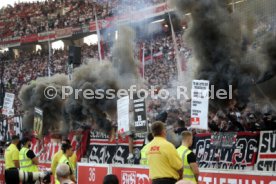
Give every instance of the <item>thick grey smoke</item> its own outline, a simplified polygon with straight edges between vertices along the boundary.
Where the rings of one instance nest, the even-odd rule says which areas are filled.
[[[83,125],[84,122],[91,124],[98,128],[109,132],[112,127],[112,121],[116,121],[117,99],[115,95],[119,89],[129,89],[131,85],[136,85],[138,89],[143,83],[138,72],[138,66],[134,56],[134,45],[135,33],[130,29],[125,27],[121,27],[118,33],[119,37],[114,46],[112,56],[112,61],[106,61],[100,62],[98,61],[85,64],[74,70],[73,75],[73,79],[69,84],[73,89],[73,93],[66,98],[66,100],[62,99],[61,88],[63,86],[68,86],[67,76],[63,75],[56,75],[50,78],[39,78],[34,82],[32,84],[23,86],[19,96],[22,102],[25,113],[24,120],[24,127],[30,129],[32,128],[34,116],[34,107],[38,107],[42,109],[44,114],[44,124],[43,129],[44,133],[48,133],[49,130],[56,131],[60,133],[68,131],[72,124],[78,124]],[[57,89],[57,96],[53,99],[47,99],[44,93],[45,87],[52,86]],[[90,98],[84,98],[84,91],[86,91],[90,89],[90,95],[85,94]],[[114,90],[107,94],[106,91],[110,89]],[[94,99],[90,97],[94,95]]]
[[[84,99],[83,91],[88,89],[94,92],[100,89],[104,91],[108,89],[114,89],[116,92],[119,88],[118,84],[114,76],[116,76],[115,72],[110,63],[106,62],[103,63],[95,62],[76,68],[73,74],[73,79],[71,85],[74,91],[78,89],[82,91],[76,95],[74,93],[68,97],[66,104],[66,112],[70,115],[70,119],[74,122],[75,121],[81,121],[79,122],[90,120],[97,123],[98,127],[107,131],[111,131],[111,121],[107,119],[105,112],[110,114],[108,115],[114,115],[114,110],[116,110],[116,98],[112,99]]]
[[[228,90],[228,86],[232,84],[234,91],[234,97],[238,102],[240,106],[245,106],[249,101],[250,94],[253,83],[252,81],[256,80],[266,72],[269,65],[270,67],[272,59],[264,63],[265,66],[260,69],[258,67],[256,58],[263,59],[271,54],[273,59],[272,49],[264,49],[266,52],[255,53],[253,54],[249,52],[247,47],[249,38],[247,36],[243,31],[241,22],[234,14],[230,12],[225,1],[215,0],[173,0],[173,3],[177,8],[181,14],[191,13],[193,21],[192,27],[187,35],[191,40],[195,56],[199,63],[196,76],[197,79],[204,79],[209,80],[211,85],[215,85],[215,89],[224,89]],[[221,100],[215,99],[210,102],[212,107],[221,108],[227,107],[229,100]],[[270,44],[270,48],[274,44]]]
[[[128,89],[132,85],[138,85],[142,83],[141,79],[138,73],[138,66],[135,60],[133,50],[134,32],[130,29],[125,27],[119,28],[118,39],[115,44],[112,53],[112,61],[96,62],[81,66],[74,71],[71,86],[75,89],[80,89],[83,91],[88,89],[93,91],[100,90],[105,91],[109,89],[113,89],[115,93],[120,89]],[[92,120],[92,124],[96,124],[98,128],[109,132],[111,129],[112,121],[116,121],[117,98],[108,99],[106,95],[103,99],[84,99],[82,93],[79,93],[77,100],[74,95],[70,95],[66,103],[66,110],[73,122],[76,121],[83,121]]]
[[[67,131],[62,127],[63,117],[63,111],[64,101],[61,95],[61,87],[68,85],[67,76],[58,74],[52,77],[48,78],[48,77],[39,78],[35,81],[28,85],[24,85],[21,89],[19,94],[19,98],[23,104],[22,109],[24,110],[23,127],[29,130],[33,128],[34,112],[34,108],[37,107],[41,108],[43,111],[43,133],[46,134],[51,130],[52,131],[64,132],[60,130]],[[45,89],[50,86],[52,86],[57,89],[57,96],[52,99],[48,99],[44,94]]]
[[[118,75],[114,76],[119,84],[119,85],[125,89],[127,89],[132,85],[137,85],[142,83],[140,75],[138,71],[139,68],[138,63],[135,59],[134,52],[135,43],[134,41],[135,37],[135,33],[131,28],[123,26],[119,28],[118,33],[118,39],[115,43],[113,47],[112,54],[112,64]]]

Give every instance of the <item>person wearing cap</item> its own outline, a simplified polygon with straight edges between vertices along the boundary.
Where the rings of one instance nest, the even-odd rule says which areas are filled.
[[[150,179],[152,180],[152,184],[174,184],[180,179],[182,179],[183,169],[183,167],[181,159],[178,154],[173,144],[167,141],[166,138],[166,130],[163,122],[157,121],[152,124],[151,129],[154,139],[149,143],[149,147],[146,153],[147,159],[148,159],[149,171]]]
[[[21,141],[21,143],[23,147],[20,149],[19,156],[20,170],[24,171],[25,172],[35,172],[39,171],[38,166],[39,162],[38,158],[32,150],[30,149],[31,145],[31,139],[28,137],[24,137]]]
[[[5,151],[4,157],[5,163],[5,182],[6,184],[10,184],[19,183],[19,179],[13,175],[13,171],[16,170],[20,167],[19,160],[19,151],[17,147],[17,146],[19,143],[19,137],[15,135],[13,137],[12,135],[12,140],[10,145],[9,145]]]
[[[59,158],[58,164],[62,164],[63,163],[68,165],[70,169],[70,179],[74,182],[76,182],[75,176],[75,172],[74,167],[70,161],[69,160],[69,159],[73,154],[74,153],[71,145],[69,144],[62,144],[62,148],[63,154],[60,159]],[[54,178],[56,178],[55,182],[56,184],[60,184],[58,180],[57,181],[57,177]]]

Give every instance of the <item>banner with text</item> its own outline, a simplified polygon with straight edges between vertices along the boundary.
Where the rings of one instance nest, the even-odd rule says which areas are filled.
[[[51,41],[56,39],[55,32],[56,31],[48,31],[50,32],[46,32],[40,33],[38,35],[38,42],[44,42],[50,40]]]
[[[13,37],[11,38],[7,38],[0,40],[0,46],[9,48],[10,47],[20,46],[21,42],[21,37]]]
[[[73,33],[72,31],[72,27],[68,27],[70,28],[59,29],[55,30],[56,39],[60,39],[68,37],[71,37]]]
[[[144,143],[144,139],[136,137],[134,140],[134,159],[130,160],[126,160],[129,154],[129,142],[128,137],[124,138],[120,136],[118,136],[118,140],[110,140],[108,135],[104,133],[96,131],[91,131],[90,134],[90,144],[88,150],[89,158],[89,162],[92,163],[99,163],[116,164],[114,163],[121,164],[138,164],[140,159],[140,151],[142,148]]]
[[[199,180],[198,184],[275,184],[276,182],[276,176],[273,176],[259,175],[255,173],[245,174],[247,173],[230,173],[232,174],[225,173],[221,173],[217,171],[215,172],[211,172],[201,171],[199,176]]]
[[[34,138],[32,140],[32,145],[31,149],[33,150],[36,155],[40,154],[39,159],[40,162],[47,162],[51,161],[53,156],[56,152],[60,150],[61,144],[61,140],[57,139],[51,139],[51,136],[47,135],[49,136],[44,136],[43,140]],[[68,138],[71,142],[73,149],[77,151],[76,152],[78,160],[85,154],[87,145],[87,142],[89,131],[84,131],[82,132],[70,132],[68,136]]]
[[[12,108],[13,110],[13,106],[15,95],[12,93],[5,93],[4,101],[2,110],[2,114],[6,115],[8,116],[12,114],[9,112]]]
[[[23,36],[21,38],[21,43],[26,43],[37,42],[38,40],[38,35],[36,34],[31,34],[33,35]]]
[[[134,109],[134,118],[135,132],[138,133],[146,133],[148,131],[147,126],[147,122],[146,109],[145,100],[144,98],[140,98],[136,95],[134,95],[133,103]]]
[[[192,81],[191,100],[191,127],[197,129],[201,129],[208,130],[208,116],[209,96],[209,81],[203,80],[194,80]]]
[[[256,169],[260,171],[276,171],[276,131],[262,131],[260,134],[259,152],[258,156],[258,160],[256,165]]]
[[[109,170],[109,165],[105,164],[99,165],[95,165],[79,163],[78,164],[77,168],[78,172],[77,171],[78,176],[77,179],[79,184],[83,184],[87,183],[92,184],[99,184],[103,183],[103,181],[104,177],[108,174]]]
[[[130,121],[129,116],[129,96],[124,96],[126,97],[121,98],[118,100],[117,101],[117,108],[118,124],[118,132],[120,133],[124,133],[130,131],[130,127],[129,122]]]
[[[37,107],[35,107],[34,123],[33,128],[33,132],[34,136],[40,138],[42,137],[43,121],[43,110]]]
[[[0,122],[0,140],[5,141],[10,141],[12,135],[18,135],[20,136],[22,132],[22,117],[18,116],[14,117],[13,117],[2,119]]]
[[[43,137],[43,140],[38,139],[34,138],[32,139],[32,143],[31,148],[34,152],[36,155],[40,155],[39,157],[39,161],[42,162],[47,162],[51,161],[52,157],[56,152],[60,150],[61,143],[59,142],[61,141],[54,140],[56,141],[51,140],[51,136],[48,135]]]
[[[149,172],[148,168],[144,168],[128,166],[123,165],[121,166],[112,166],[111,170],[113,174],[117,176],[119,180],[119,183],[124,184],[151,184],[151,182],[149,178]]]
[[[220,132],[222,133],[210,134],[197,134],[194,138],[194,143],[195,143],[193,148],[194,152],[197,156],[197,161],[201,169],[202,168],[226,169],[247,170],[253,170],[254,165],[256,162],[258,151],[258,145],[259,135],[258,133],[244,132],[236,133],[238,134],[232,133],[226,133]]]

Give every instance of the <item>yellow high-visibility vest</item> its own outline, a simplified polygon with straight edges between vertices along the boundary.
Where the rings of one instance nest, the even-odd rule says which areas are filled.
[[[146,154],[149,147],[149,143],[145,145],[142,149],[140,153],[141,154],[140,165],[148,165],[148,161],[147,156]]]
[[[68,164],[73,173],[74,176],[75,174],[74,168],[72,164],[69,160],[65,155],[64,153],[59,160],[58,163],[59,164],[63,163]],[[60,182],[58,181],[56,173],[55,174],[55,184],[60,184]]]
[[[37,172],[38,170],[38,169],[37,165],[33,164],[32,159],[31,159],[27,157],[27,153],[29,150],[30,149],[24,147],[20,149],[19,156],[20,170],[27,172]]]
[[[17,145],[11,144],[10,145],[5,151],[4,157],[5,161],[5,169],[15,168],[15,166],[14,161],[17,160],[18,162],[19,158],[19,151],[17,147],[15,146]]]
[[[179,155],[182,159],[183,163],[183,180],[186,180],[196,182],[196,180],[193,172],[188,162],[188,158],[187,157],[192,151],[190,150],[186,147],[182,145],[177,149],[177,151]]]

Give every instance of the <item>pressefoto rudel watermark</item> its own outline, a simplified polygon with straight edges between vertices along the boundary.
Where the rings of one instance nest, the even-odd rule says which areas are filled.
[[[89,100],[98,99],[106,99],[108,100],[121,98],[129,95],[130,99],[134,99],[134,95],[137,95],[138,98],[150,98],[154,99],[158,98],[164,100],[170,99],[172,96],[178,100],[182,99],[189,100],[191,99],[191,91],[187,87],[183,86],[178,86],[173,90],[176,90],[176,93],[170,94],[171,90],[163,89],[159,89],[154,86],[150,86],[150,88],[146,89],[138,89],[135,85],[131,85],[129,89],[121,89],[117,90],[113,89],[95,89],[97,90],[89,89],[75,89],[70,86],[62,86],[59,91],[53,86],[49,86],[45,88],[44,92],[44,96],[48,99],[53,99],[57,97],[57,95],[61,93],[61,99],[65,99],[69,96],[73,95],[74,99],[78,99],[81,98]],[[193,89],[193,93],[199,94],[196,97],[194,94],[193,98],[218,99],[224,100],[225,99],[232,99],[233,93],[232,85],[228,85],[228,89],[219,89],[215,90],[215,85],[210,85],[209,91],[205,92],[201,90],[197,90]]]

